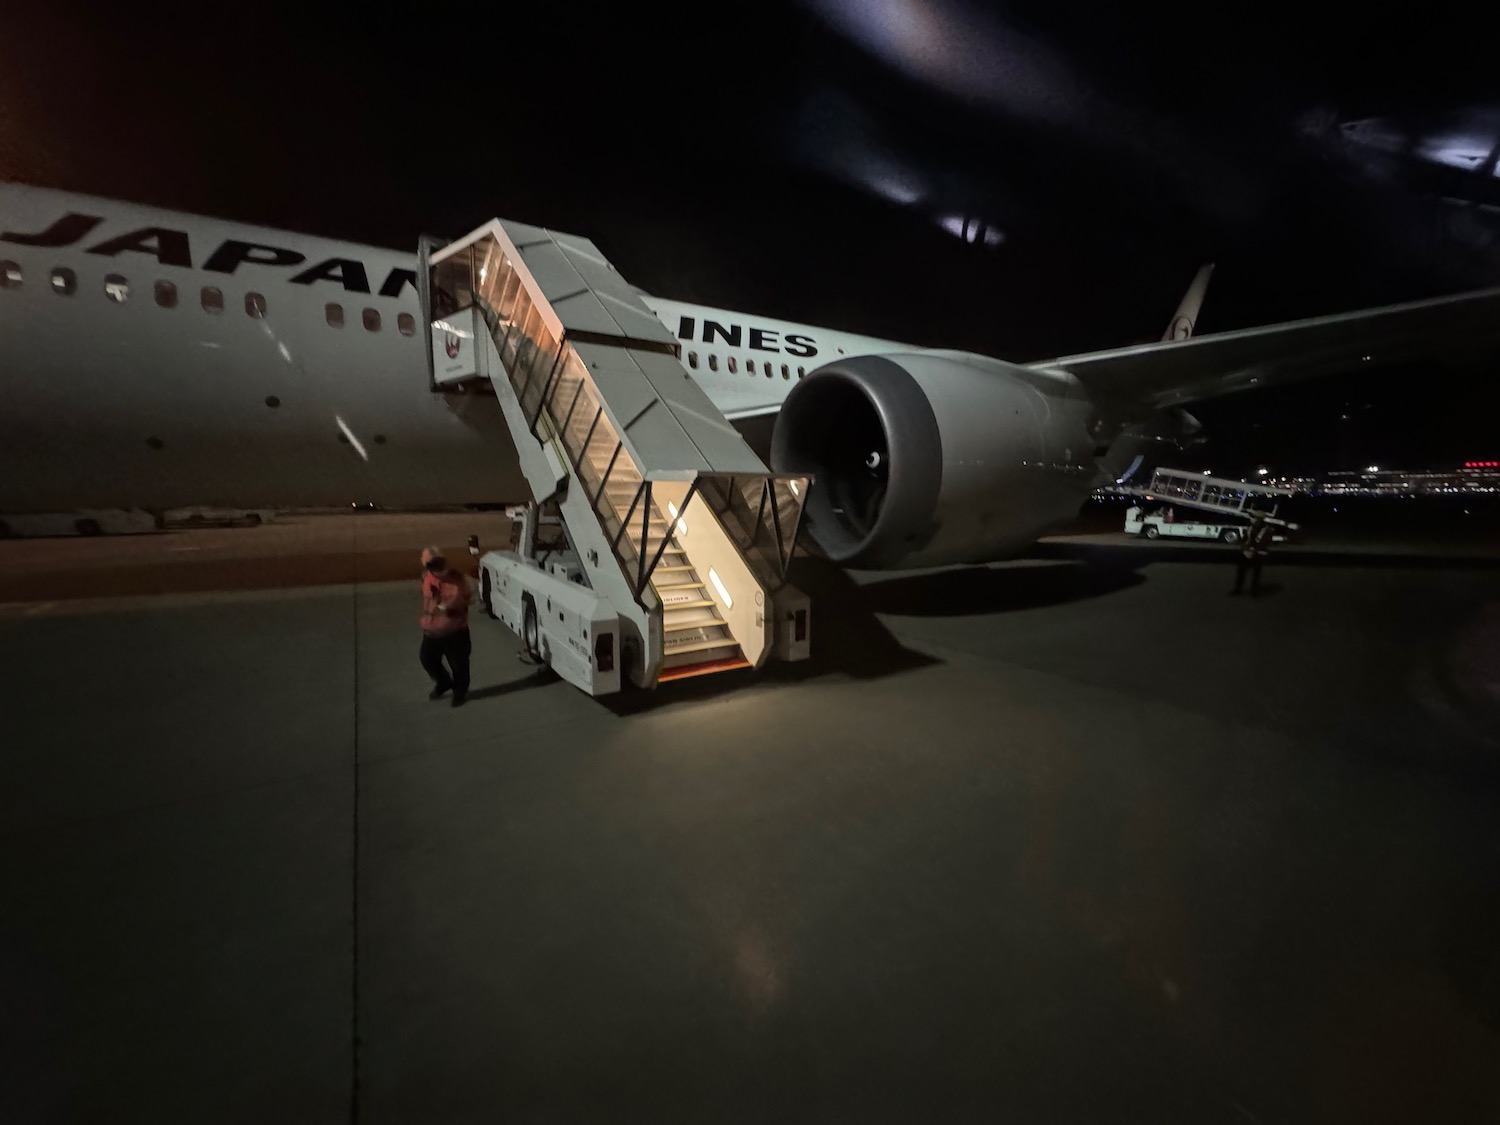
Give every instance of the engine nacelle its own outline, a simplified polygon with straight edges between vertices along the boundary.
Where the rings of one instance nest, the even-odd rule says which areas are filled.
[[[816,478],[804,511],[804,530],[833,560],[868,568],[918,567],[993,560],[1014,555],[1055,524],[1073,517],[1097,480],[1096,458],[1110,440],[1082,387],[1072,380],[960,352],[842,358],[818,369],[791,390],[775,423],[770,457],[776,471],[812,474]]]

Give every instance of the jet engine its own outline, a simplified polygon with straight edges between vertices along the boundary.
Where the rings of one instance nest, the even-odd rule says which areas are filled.
[[[901,568],[997,560],[1017,553],[1051,526],[1074,516],[1100,477],[1095,463],[1123,424],[1101,414],[1072,376],[1033,370],[969,354],[936,352],[840,359],[817,369],[791,390],[776,421],[770,446],[774,470],[815,476],[804,511],[804,531],[831,558],[858,568]]]

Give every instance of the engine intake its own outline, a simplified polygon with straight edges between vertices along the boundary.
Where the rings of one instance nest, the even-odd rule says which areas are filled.
[[[953,352],[843,358],[818,369],[791,390],[776,421],[770,448],[775,470],[815,476],[803,515],[805,532],[834,560],[862,567],[928,566],[1002,558],[1025,546],[1050,525],[1075,514],[1093,480],[1093,441],[1086,432],[1090,406],[1080,387],[1011,365]]]
[[[804,525],[821,548],[835,560],[873,566],[889,565],[892,558],[920,549],[932,532],[942,475],[941,435],[933,411],[917,384],[902,367],[883,357],[863,357],[826,366],[792,389],[776,422],[772,442],[772,462],[777,471],[805,472],[816,477],[804,510]]]

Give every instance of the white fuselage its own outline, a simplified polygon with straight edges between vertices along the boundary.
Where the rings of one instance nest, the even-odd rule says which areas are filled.
[[[643,300],[681,342],[683,363],[727,418],[736,420],[775,413],[798,380],[821,365],[844,356],[901,353],[925,350],[912,345],[643,295]]]
[[[307,507],[361,503],[409,507],[526,499],[526,490],[497,402],[485,395],[433,394],[429,389],[414,255],[18,185],[0,183],[0,381],[6,401],[0,419],[0,512],[57,511],[89,507]],[[723,413],[733,420],[772,416],[800,376],[837,356],[917,350],[896,343],[717,309],[646,297],[667,328],[682,339],[683,362]]]

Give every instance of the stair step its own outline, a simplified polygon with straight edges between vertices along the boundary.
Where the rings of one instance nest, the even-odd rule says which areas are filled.
[[[645,555],[648,563],[655,558],[657,551],[663,544],[663,539],[659,534],[652,532],[645,539]],[[632,558],[640,558],[637,552],[639,536],[628,531],[621,541],[620,546],[623,551],[627,547]]]
[[[684,564],[682,565],[659,565],[656,569],[656,573],[690,572],[696,568],[691,565]]]
[[[751,667],[750,662],[741,655],[737,654],[719,659],[710,660],[663,669],[658,678],[659,683],[737,669]]]
[[[670,657],[719,649],[738,649],[738,644],[731,638],[719,638],[696,641],[686,641],[675,645],[669,642],[666,645],[666,656]]]
[[[709,602],[707,592],[690,591],[689,595],[694,603],[703,602],[703,605],[696,605],[690,609],[684,603],[663,602],[663,608],[674,613],[676,619],[680,621],[684,613],[690,612],[695,614],[706,615],[695,619],[704,624],[714,623],[724,620],[718,612],[716,603]],[[679,594],[679,591],[669,591],[668,594]]]
[[[720,628],[727,628],[726,623],[720,618],[701,619],[682,623],[664,623],[664,633],[680,633],[696,631],[700,632]]]
[[[683,610],[709,608],[715,608],[716,604],[712,599],[678,601],[662,598],[663,610]]]
[[[710,627],[724,623],[722,618],[711,603],[707,605],[688,605],[663,602],[663,608],[667,622],[676,630],[691,627]]]

